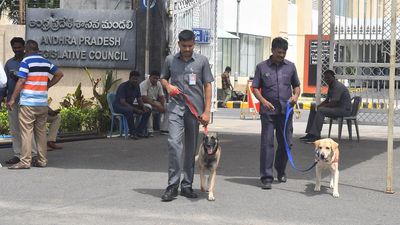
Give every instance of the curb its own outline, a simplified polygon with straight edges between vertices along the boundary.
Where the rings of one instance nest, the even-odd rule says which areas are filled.
[[[363,109],[386,109],[388,108],[388,104],[386,103],[380,103],[366,102],[362,102],[360,108]],[[226,104],[226,108],[238,108],[247,109],[250,107],[249,106],[248,102],[238,101],[228,101]],[[299,109],[308,110],[310,110],[312,106],[315,106],[315,102],[309,101],[307,102],[298,102]],[[223,108],[222,106],[222,102],[218,102],[218,108]]]

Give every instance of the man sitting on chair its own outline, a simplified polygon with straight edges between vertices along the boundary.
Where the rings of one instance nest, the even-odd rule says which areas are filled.
[[[327,97],[322,103],[317,106],[317,111],[314,106],[311,108],[308,120],[306,131],[307,135],[299,139],[308,142],[313,142],[321,138],[320,135],[323,125],[325,117],[338,117],[349,116],[351,113],[351,98],[348,89],[341,83],[335,79],[335,74],[333,70],[328,70],[324,72],[323,77],[324,81],[328,84],[328,92]]]
[[[140,83],[140,87],[142,99],[145,104],[151,111],[151,115],[148,121],[147,126],[149,136],[153,136],[153,120],[157,118],[157,123],[156,123],[159,127],[161,133],[163,134],[167,132],[168,128],[168,118],[165,99],[164,95],[163,88],[160,82],[160,73],[157,71],[151,71],[149,78]]]
[[[129,76],[129,80],[119,85],[117,91],[115,100],[114,105],[115,112],[124,114],[128,121],[130,136],[133,139],[137,139],[140,137],[147,137],[146,130],[146,125],[150,115],[150,111],[145,107],[141,97],[139,83],[138,84],[140,73],[136,71],[131,71]],[[140,120],[137,126],[135,126],[134,115],[140,115]],[[134,104],[135,100],[137,101],[137,105]]]

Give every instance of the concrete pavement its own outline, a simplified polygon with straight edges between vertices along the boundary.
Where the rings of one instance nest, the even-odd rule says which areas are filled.
[[[259,162],[260,120],[241,120],[230,112],[222,110],[215,114],[215,120],[209,129],[220,132],[223,151],[217,178],[215,202],[207,202],[205,193],[201,193],[198,199],[190,200],[180,196],[174,201],[167,203],[161,202],[160,198],[167,183],[167,137],[159,135],[149,139],[133,140],[126,140],[122,138],[102,139],[62,143],[64,149],[48,152],[49,163],[47,168],[33,168],[29,170],[15,171],[0,167],[0,225],[19,225],[23,224],[52,225],[81,224],[85,225],[134,224],[257,224],[281,224],[294,225],[317,224],[371,224],[394,225],[400,223],[399,179],[400,165],[396,159],[400,158],[399,142],[395,142],[394,194],[385,194],[386,180],[386,152],[385,127],[360,126],[361,142],[347,140],[347,129],[343,131],[344,137],[340,144],[341,150],[339,199],[333,198],[328,187],[328,176],[324,177],[323,187],[321,193],[313,193],[314,171],[305,174],[296,172],[287,165],[288,182],[283,184],[274,183],[271,190],[263,190],[259,187],[258,170]],[[293,158],[299,167],[307,167],[313,160],[313,146],[299,141],[298,137],[303,135],[305,124],[304,120],[295,121]],[[2,162],[12,156],[11,148],[0,149],[0,158]],[[196,174],[193,188],[199,193],[199,179]],[[336,125],[333,132],[334,139],[337,134]],[[322,134],[327,134],[325,129]]]

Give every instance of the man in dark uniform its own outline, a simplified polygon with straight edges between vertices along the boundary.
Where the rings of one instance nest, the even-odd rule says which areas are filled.
[[[180,52],[174,55],[170,55],[166,58],[161,75],[161,83],[170,96],[170,102],[168,105],[169,119],[168,156],[169,160],[168,167],[168,185],[164,193],[161,198],[164,201],[171,201],[177,196],[179,184],[181,189],[180,194],[188,198],[197,198],[197,194],[193,191],[192,186],[194,173],[195,155],[199,131],[199,120],[205,127],[208,123],[210,118],[211,96],[211,82],[214,81],[208,59],[204,56],[193,52],[195,41],[195,36],[193,32],[189,30],[184,30],[179,33],[179,43]],[[182,95],[174,95],[178,89],[186,95],[193,105],[200,118],[196,118],[186,103]],[[181,162],[183,158],[183,168],[181,168]],[[183,178],[181,182],[181,172],[183,172]]]
[[[299,139],[308,142],[313,142],[320,139],[320,135],[323,125],[325,117],[336,117],[349,116],[351,113],[351,98],[348,89],[341,83],[335,79],[335,74],[333,70],[328,70],[323,73],[323,78],[328,85],[328,94],[326,99],[322,103],[317,106],[317,111],[314,106],[310,111],[306,131],[307,135]]]
[[[272,166],[274,165],[277,172],[277,178],[279,182],[286,182],[286,177],[285,170],[288,158],[285,150],[284,139],[284,134],[285,112],[288,101],[294,105],[297,101],[300,94],[300,84],[295,65],[291,62],[285,59],[288,43],[285,39],[278,37],[272,40],[272,54],[270,58],[258,64],[256,67],[254,79],[252,85],[254,89],[254,93],[256,97],[261,103],[260,112],[262,126],[261,137],[260,166],[260,171],[261,187],[264,189],[271,189],[271,185],[274,179]],[[289,147],[291,146],[293,130],[292,123],[292,116],[290,116],[288,122],[286,130],[286,135]],[[274,149],[274,132],[276,131],[278,146],[276,155]]]
[[[131,71],[129,76],[129,80],[119,85],[117,91],[115,100],[114,105],[115,112],[124,114],[128,121],[129,131],[131,139],[137,139],[140,137],[147,137],[146,127],[151,112],[145,107],[141,97],[139,82],[140,73],[136,71]],[[135,122],[134,115],[141,115],[141,116],[137,126],[135,126]],[[135,100],[137,101],[137,105],[134,104]]]

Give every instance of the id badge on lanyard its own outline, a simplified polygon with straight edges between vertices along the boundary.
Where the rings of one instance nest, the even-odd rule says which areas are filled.
[[[193,73],[193,69],[191,69],[191,74],[189,74],[189,85],[193,86],[196,85],[196,74]]]

